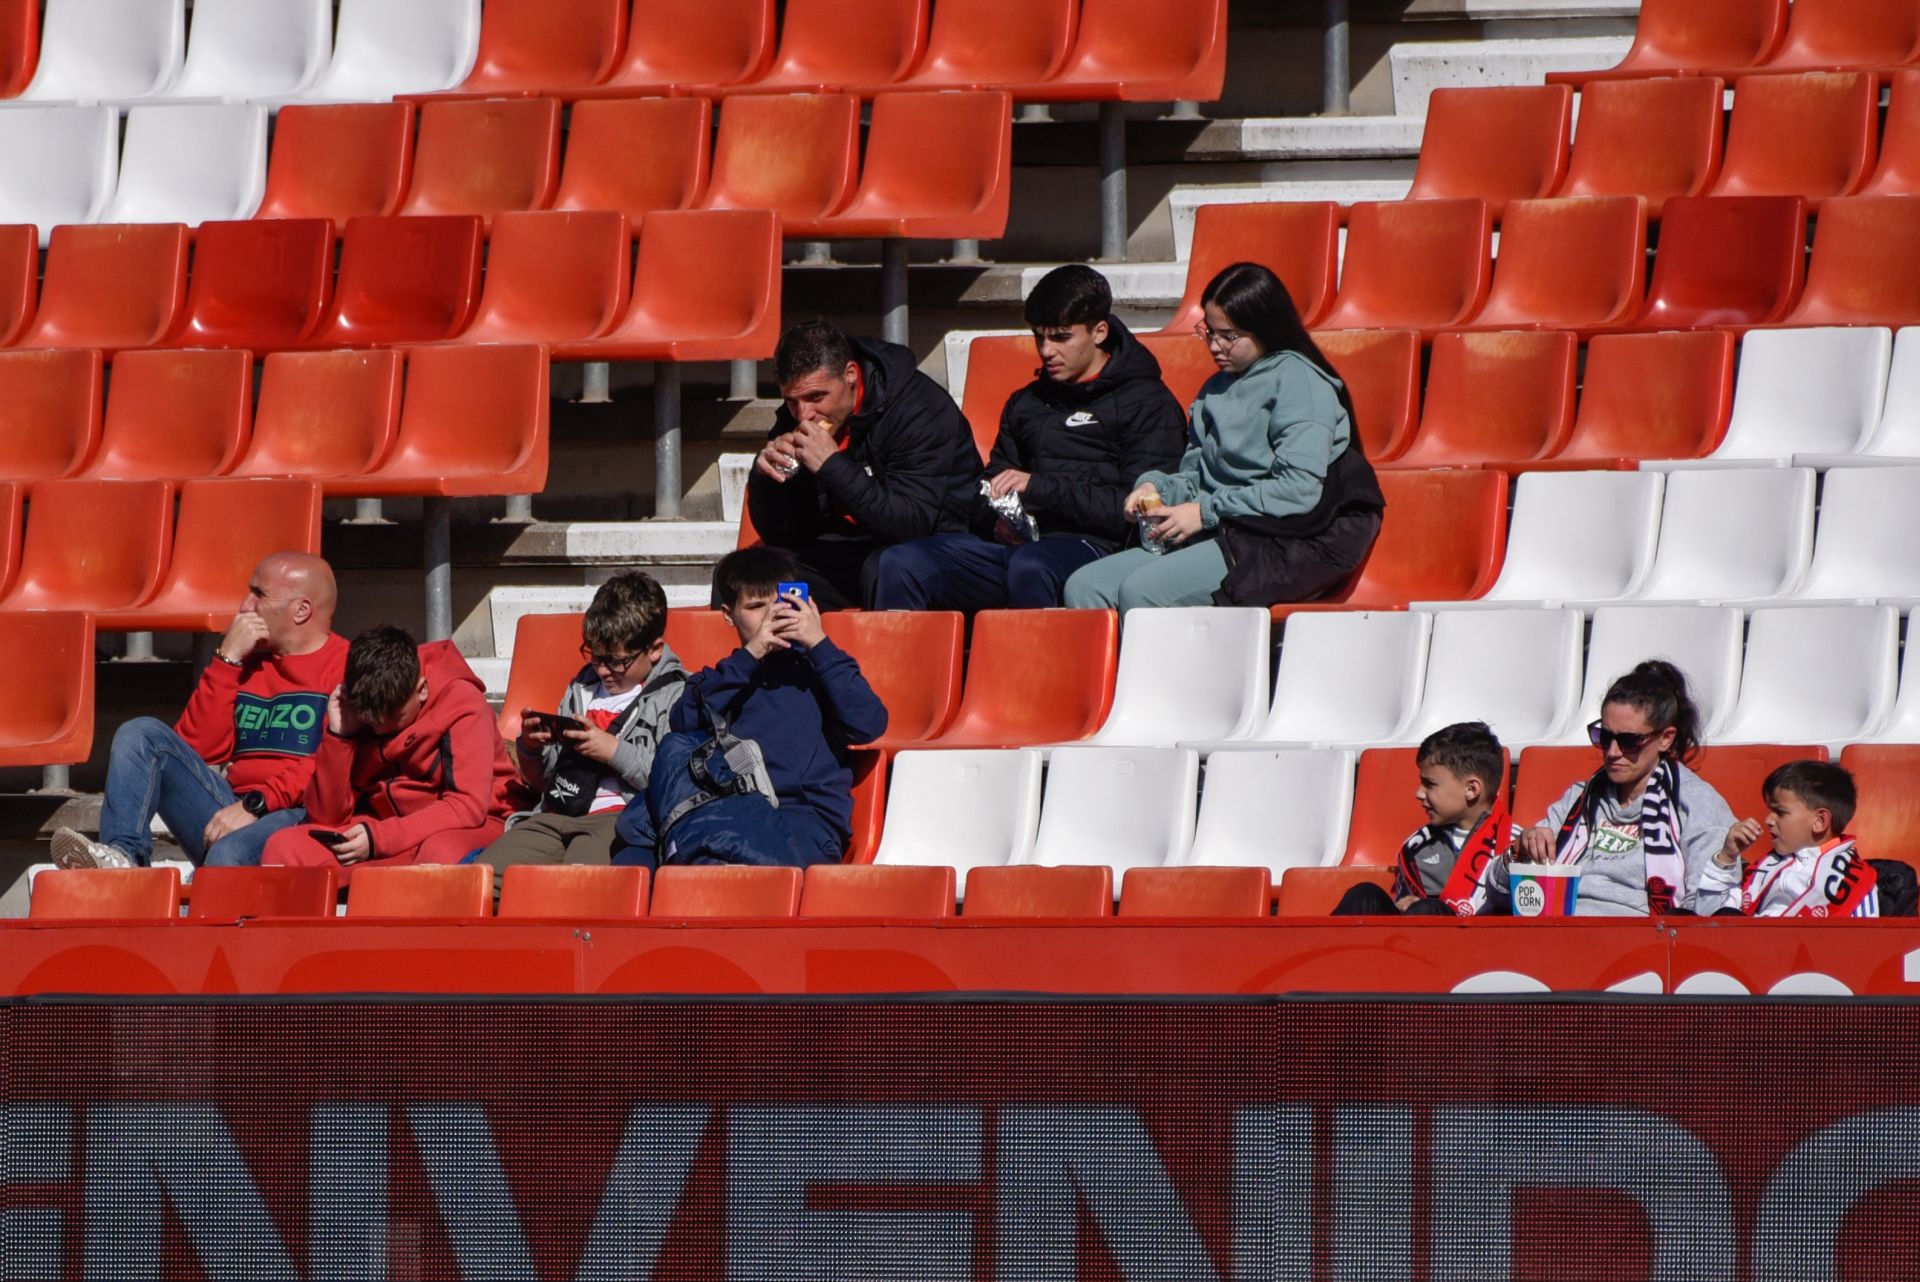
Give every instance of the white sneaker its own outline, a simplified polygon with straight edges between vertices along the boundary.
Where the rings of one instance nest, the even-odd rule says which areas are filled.
[[[56,831],[50,840],[51,859],[56,867],[65,870],[96,868],[131,868],[134,864],[129,856],[115,847],[91,840],[83,834],[69,827],[62,827]]]

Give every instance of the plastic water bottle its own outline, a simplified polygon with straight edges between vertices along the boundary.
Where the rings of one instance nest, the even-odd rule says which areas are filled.
[[[1142,548],[1154,555],[1163,555],[1168,548],[1154,534],[1155,524],[1149,518],[1149,514],[1162,507],[1163,503],[1157,494],[1150,494],[1143,497],[1138,505],[1137,523],[1139,528]]]

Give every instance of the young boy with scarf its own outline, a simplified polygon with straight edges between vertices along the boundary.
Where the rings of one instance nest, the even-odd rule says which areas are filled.
[[[1697,908],[1702,915],[1730,909],[1746,916],[1827,918],[1880,916],[1876,871],[1844,832],[1856,809],[1857,793],[1850,773],[1836,764],[1802,759],[1776,768],[1765,781],[1762,789],[1768,808],[1764,831],[1773,838],[1773,849],[1743,873],[1741,853],[1760,839],[1763,831],[1760,821],[1744,819],[1731,827],[1721,849],[1703,871]]]

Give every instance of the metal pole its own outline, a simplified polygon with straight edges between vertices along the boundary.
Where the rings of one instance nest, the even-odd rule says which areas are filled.
[[[952,247],[949,261],[958,264],[973,264],[981,261],[979,239],[957,239],[952,242]]]
[[[655,495],[654,514],[656,518],[677,519],[681,513],[681,372],[677,362],[661,361],[654,364],[655,472]]]
[[[380,523],[383,519],[382,500],[374,498],[355,499],[355,510],[352,520],[357,523]]]
[[[881,295],[882,336],[886,341],[904,345],[908,344],[908,244],[900,237],[882,240]]]
[[[758,398],[758,362],[750,359],[735,359],[729,362],[729,400],[751,401]]]
[[[807,241],[804,245],[802,262],[807,265],[825,265],[831,262],[831,249],[829,243],[825,241]]]
[[[154,640],[152,631],[133,631],[125,634],[125,658],[130,661],[150,661],[154,659]]]
[[[1323,115],[1347,115],[1351,109],[1351,82],[1349,0],[1323,0]]]
[[[451,500],[443,497],[428,497],[423,500],[423,525],[425,574],[426,640],[433,641],[450,639],[452,629],[450,528]]]
[[[41,791],[50,793],[71,792],[70,775],[70,766],[63,764],[58,765],[47,765],[42,768],[42,780]]]
[[[605,404],[611,401],[610,386],[611,378],[609,361],[585,362],[582,368],[582,389],[579,404]]]
[[[517,523],[529,523],[533,522],[532,495],[507,495],[503,521]]]
[[[1193,100],[1176,100],[1171,105],[1170,112],[1166,118],[1171,120],[1192,121],[1205,119],[1200,111],[1198,102]]]
[[[1123,103],[1110,102],[1099,105],[1099,165],[1100,171],[1101,259],[1110,262],[1126,261],[1127,255],[1127,204],[1125,108]]]

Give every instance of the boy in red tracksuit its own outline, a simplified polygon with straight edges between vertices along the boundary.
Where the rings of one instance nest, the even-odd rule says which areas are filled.
[[[353,869],[364,864],[457,863],[499,837],[514,807],[513,791],[517,777],[480,682],[450,641],[418,646],[401,628],[377,627],[356,636],[347,654],[345,679],[328,700],[327,729],[305,797],[308,823],[279,833],[267,843],[264,863],[305,866],[340,865],[343,884]]]

